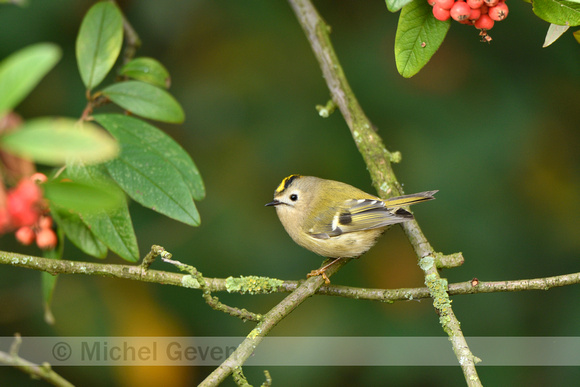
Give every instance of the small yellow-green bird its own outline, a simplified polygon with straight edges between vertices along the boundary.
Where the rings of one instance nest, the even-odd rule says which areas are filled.
[[[265,206],[276,206],[277,215],[288,233],[297,244],[321,256],[336,259],[329,264],[317,270],[313,270],[308,276],[322,275],[326,282],[330,282],[324,271],[340,258],[358,258],[372,247],[388,226],[413,219],[413,215],[402,207],[433,199],[437,190],[411,194],[383,200],[345,183],[308,176],[294,174],[285,178],[276,189],[274,193],[274,200]]]

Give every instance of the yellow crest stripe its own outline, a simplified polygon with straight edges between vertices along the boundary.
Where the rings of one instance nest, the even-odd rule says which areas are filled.
[[[286,189],[291,183],[294,179],[299,177],[302,175],[297,174],[293,174],[283,179],[279,186],[276,188],[275,193],[276,194],[278,194]]]

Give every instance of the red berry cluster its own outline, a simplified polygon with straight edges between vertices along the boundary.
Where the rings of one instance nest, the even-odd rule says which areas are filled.
[[[480,34],[485,41],[491,41],[486,31],[493,28],[495,21],[501,21],[507,17],[509,10],[504,0],[427,0],[429,4],[433,7],[432,11],[435,18],[442,21],[447,21],[450,17],[462,24],[474,25],[476,28],[481,30]]]
[[[17,186],[8,191],[6,196],[4,205],[0,206],[0,235],[7,232],[16,229],[15,236],[18,241],[23,244],[28,245],[35,241],[39,248],[44,249],[53,249],[57,243],[57,237],[55,233],[52,229],[52,218],[46,214],[46,205],[43,199],[41,190],[36,181],[42,182],[46,181],[46,176],[37,172],[30,178],[21,179]]]

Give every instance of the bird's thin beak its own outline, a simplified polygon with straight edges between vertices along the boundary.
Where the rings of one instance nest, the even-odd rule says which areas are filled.
[[[267,206],[276,206],[278,205],[283,203],[275,199],[271,202],[264,205]]]

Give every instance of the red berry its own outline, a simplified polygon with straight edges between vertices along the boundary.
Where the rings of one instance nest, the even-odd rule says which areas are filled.
[[[39,214],[33,203],[29,202],[26,197],[21,196],[18,191],[13,191],[8,193],[7,202],[7,208],[11,218],[14,227],[31,226],[38,220]]]
[[[53,230],[49,229],[41,229],[36,236],[36,242],[39,248],[46,250],[55,248],[57,243],[57,239],[56,235]]]
[[[450,10],[454,4],[455,2],[455,0],[437,0],[437,5],[442,8],[448,10]]]
[[[435,5],[432,10],[434,16],[437,20],[444,21],[448,20],[450,17],[450,11],[446,9],[444,9],[437,5]]]
[[[44,229],[48,229],[52,228],[53,223],[53,219],[49,216],[43,216],[39,219],[38,224],[39,228]]]
[[[482,29],[489,30],[493,28],[494,22],[487,14],[483,14],[485,15],[481,15],[479,19],[474,24],[477,29]]]
[[[30,245],[35,239],[35,234],[32,228],[30,227],[25,226],[20,228],[15,232],[15,236],[18,242],[19,241],[21,244],[26,245]]]
[[[472,9],[469,18],[469,20],[473,22],[477,20],[481,16],[481,12],[480,9]]]
[[[488,12],[489,7],[485,4],[484,4],[480,7],[480,11],[482,15],[485,14],[489,13]]]
[[[470,8],[475,9],[479,8],[483,4],[483,0],[467,0],[466,2]]]
[[[499,2],[499,0],[483,0],[485,4],[489,7],[492,7],[498,4]]]
[[[437,1],[438,0],[427,0],[429,5],[432,6],[436,5]]]
[[[501,21],[507,17],[509,10],[505,2],[500,2],[494,7],[489,8],[488,13],[491,19],[495,20],[496,21]]]
[[[39,201],[42,197],[42,193],[39,187],[31,180],[27,179],[22,179],[14,190],[14,192],[18,194],[22,199],[29,203],[34,203]]]
[[[465,2],[461,1],[457,1],[453,6],[450,11],[450,14],[453,19],[460,22],[468,19],[469,16],[471,12],[471,9]]]

